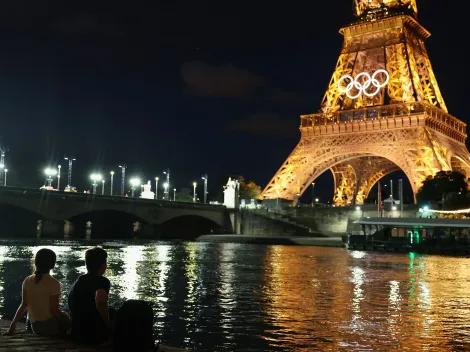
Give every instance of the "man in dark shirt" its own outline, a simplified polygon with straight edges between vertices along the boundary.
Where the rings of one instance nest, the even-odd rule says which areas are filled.
[[[86,251],[85,256],[85,262],[88,273],[79,277],[70,290],[68,298],[68,304],[72,321],[72,327],[71,336],[76,342],[92,344],[99,344],[107,341],[110,328],[110,322],[108,304],[108,298],[110,287],[110,282],[107,278],[103,276],[107,267],[107,254],[105,250],[99,247],[95,247]]]

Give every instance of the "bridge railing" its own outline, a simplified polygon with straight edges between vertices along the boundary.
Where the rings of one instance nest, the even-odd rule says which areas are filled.
[[[466,137],[466,124],[443,110],[425,102],[416,102],[412,103],[394,104],[379,106],[375,106],[352,110],[337,111],[330,113],[321,113],[305,115],[301,115],[301,128],[305,128],[323,125],[327,125],[345,123],[349,123],[355,121],[359,121],[385,119],[403,116],[409,116],[419,114],[426,114],[428,118],[432,119],[450,128]]]
[[[54,190],[54,191],[42,189],[8,186],[0,186],[0,196],[3,194],[36,196],[41,197],[46,195],[49,197],[54,197],[80,199],[84,201],[90,201],[91,198],[95,201],[129,202],[134,203],[141,203],[146,205],[155,204],[168,207],[176,206],[181,207],[192,208],[196,207],[200,209],[205,208],[210,209],[225,208],[224,204],[211,204],[188,202],[182,202],[166,200],[160,200],[141,198],[124,197],[119,195],[114,196],[108,195],[93,194],[81,193],[67,192]]]

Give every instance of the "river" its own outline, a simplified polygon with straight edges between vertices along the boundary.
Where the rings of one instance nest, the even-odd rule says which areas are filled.
[[[369,253],[336,248],[183,242],[97,242],[61,241],[17,242],[4,240],[0,242],[0,318],[11,319],[19,303],[22,280],[32,271],[32,257],[41,248],[51,248],[58,254],[58,262],[52,274],[63,283],[63,303],[69,288],[79,275],[85,272],[84,251],[93,244],[100,243],[108,252],[109,260],[107,273],[112,285],[110,300],[116,306],[126,299],[143,299],[154,303],[156,337],[165,344],[187,348],[193,351],[402,351],[410,350],[449,351],[470,350],[470,259],[429,255]]]

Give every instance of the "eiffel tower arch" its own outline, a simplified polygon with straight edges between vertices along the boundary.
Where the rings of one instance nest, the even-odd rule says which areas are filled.
[[[343,47],[318,113],[300,116],[301,140],[263,191],[259,199],[285,199],[295,202],[318,176],[328,170],[332,171],[335,183],[334,201],[337,205],[362,204],[373,186],[379,179],[396,170],[402,170],[409,180],[415,196],[424,179],[440,170],[458,170],[470,177],[470,154],[465,145],[466,137],[466,124],[449,114],[436,80],[424,43],[431,34],[417,22],[417,9],[415,0],[354,0],[354,10],[357,20],[339,31],[344,37]]]

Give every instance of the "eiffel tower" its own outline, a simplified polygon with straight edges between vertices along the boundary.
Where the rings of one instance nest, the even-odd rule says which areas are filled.
[[[373,186],[379,179],[396,170],[402,170],[409,180],[415,196],[424,179],[440,170],[458,170],[470,177],[470,155],[465,145],[466,137],[466,124],[449,114],[438,86],[424,43],[431,34],[417,22],[417,8],[415,0],[353,0],[353,10],[356,18],[354,22],[339,31],[344,37],[344,44],[318,113],[300,116],[301,140],[261,194],[260,199],[283,199],[291,201],[295,204],[303,193],[319,175],[328,170],[332,171],[335,183],[334,204],[342,206],[363,203]]]

